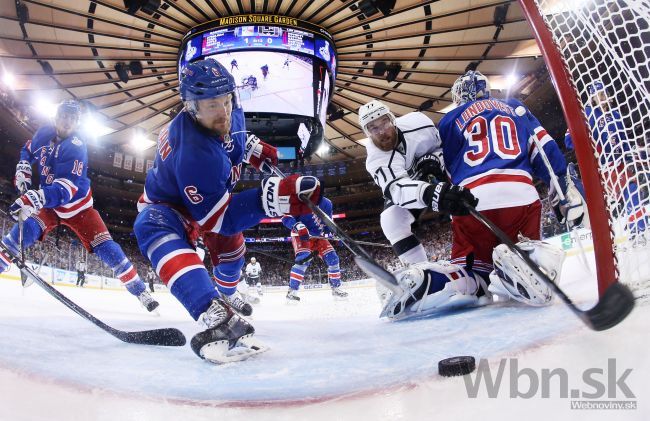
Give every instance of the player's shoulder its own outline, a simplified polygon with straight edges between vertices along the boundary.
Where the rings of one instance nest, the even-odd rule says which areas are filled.
[[[80,159],[85,159],[87,151],[86,143],[83,139],[79,134],[80,133],[75,132],[68,137],[61,141],[60,150],[57,156],[73,156]]]
[[[435,128],[433,121],[427,116],[423,113],[417,111],[415,112],[408,113],[400,117],[396,118],[396,124],[399,129],[403,132],[409,132],[427,128]]]

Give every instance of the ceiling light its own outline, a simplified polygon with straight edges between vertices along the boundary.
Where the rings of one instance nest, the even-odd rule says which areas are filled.
[[[138,151],[142,151],[146,150],[150,148],[156,144],[156,142],[148,139],[147,134],[141,131],[137,131],[132,140],[131,144],[134,149]]]
[[[83,118],[81,124],[81,130],[84,134],[86,136],[90,138],[98,138],[109,134],[115,131],[109,127],[105,125],[92,113],[87,113]]]
[[[512,73],[508,75],[507,75],[505,80],[506,88],[509,89],[515,85],[518,82],[519,78],[517,74]]]
[[[44,98],[36,99],[35,107],[38,113],[46,117],[51,118],[55,117],[57,111],[58,105]]]
[[[325,143],[321,143],[321,144],[318,149],[317,152],[318,155],[323,156],[323,155],[328,153],[330,149],[329,150],[329,146]]]
[[[7,87],[12,88],[14,87],[15,79],[14,75],[12,73],[8,72],[5,71],[2,78],[3,82]]]

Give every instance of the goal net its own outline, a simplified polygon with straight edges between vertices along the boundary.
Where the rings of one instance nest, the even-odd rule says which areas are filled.
[[[650,184],[650,0],[519,0],[532,27],[561,101],[575,149],[585,188],[591,221],[599,287],[600,292],[616,280],[629,284],[634,288],[645,284],[650,277],[650,200],[648,195]]]

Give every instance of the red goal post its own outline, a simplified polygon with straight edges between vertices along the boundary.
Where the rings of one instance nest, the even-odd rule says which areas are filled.
[[[628,269],[634,268],[635,262],[621,262],[639,251],[650,261],[647,245],[635,243],[641,222],[634,222],[636,217],[646,218],[648,206],[647,148],[650,141],[650,123],[644,120],[650,117],[650,97],[643,95],[650,87],[650,41],[647,26],[650,15],[650,3],[638,0],[518,0],[532,29],[558,94],[573,141],[584,186],[593,239],[599,294],[616,281],[629,282]],[[589,122],[590,116],[594,125],[604,124],[607,130],[616,126],[618,119],[625,128],[618,134],[611,131],[605,136],[593,131]],[[600,86],[612,97],[604,100],[593,94],[593,90]],[[603,144],[613,139],[617,141],[603,148]],[[589,116],[585,109],[586,105],[592,108]]]

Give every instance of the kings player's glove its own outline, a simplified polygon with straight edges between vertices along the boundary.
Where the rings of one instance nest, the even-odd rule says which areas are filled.
[[[474,197],[470,191],[460,186],[451,184],[446,182],[442,182],[427,187],[424,193],[424,200],[429,203],[432,210],[438,212],[448,214],[455,216],[462,216],[470,214],[466,203],[475,208],[478,203],[478,199]]]

